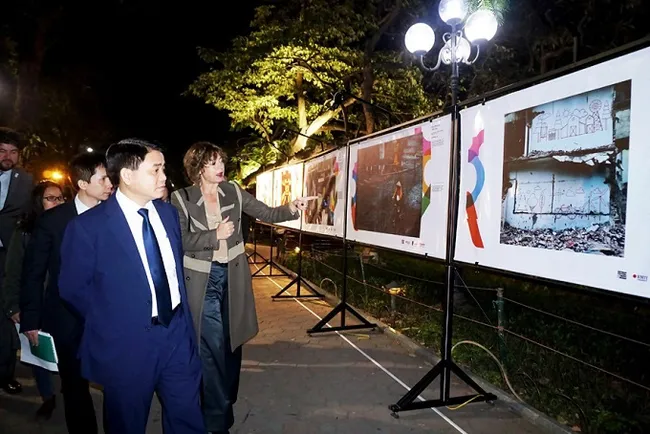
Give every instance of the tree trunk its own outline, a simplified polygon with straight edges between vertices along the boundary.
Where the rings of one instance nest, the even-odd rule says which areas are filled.
[[[303,86],[303,72],[298,72],[296,76],[296,94],[298,110],[299,120],[299,128],[302,132],[302,130],[307,127],[306,101],[305,100]]]
[[[370,60],[368,57],[364,66],[363,73],[362,98],[367,101],[371,101],[374,84],[374,71]],[[367,134],[370,134],[374,132],[375,122],[374,114],[371,105],[363,103],[363,107]]]
[[[390,27],[398,16],[402,8],[402,0],[397,0],[394,5],[379,21],[379,27],[375,33],[367,40],[364,52],[364,62],[362,92],[362,98],[367,101],[371,102],[374,85],[374,72],[372,62],[372,56],[383,34],[387,32]],[[363,107],[366,124],[366,129],[368,134],[374,132],[376,122],[372,108],[369,104],[364,103]]]

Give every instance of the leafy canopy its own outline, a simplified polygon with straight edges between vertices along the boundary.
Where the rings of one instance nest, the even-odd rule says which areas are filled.
[[[244,148],[241,152],[265,164],[273,161],[281,150],[289,156],[308,148],[306,137],[286,132],[285,128],[299,131],[306,136],[319,136],[327,140],[343,140],[430,112],[440,104],[426,96],[421,83],[421,71],[402,54],[402,31],[406,24],[400,21],[405,5],[403,1],[353,0],[331,2],[320,0],[283,0],[256,8],[249,35],[234,38],[231,49],[220,53],[203,48],[198,51],[202,59],[212,65],[212,69],[200,75],[190,87],[189,93],[202,98],[205,102],[229,113],[233,129],[252,131],[257,139],[251,140],[248,147],[260,147],[260,137],[263,151],[254,153]],[[385,111],[362,105],[355,96],[381,106]],[[333,95],[338,92],[342,97],[334,106]],[[391,28],[398,37],[390,36]]]

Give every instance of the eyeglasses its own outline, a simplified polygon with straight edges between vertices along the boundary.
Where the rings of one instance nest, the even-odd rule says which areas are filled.
[[[44,196],[44,199],[49,202],[64,202],[64,200],[65,200],[63,196]]]

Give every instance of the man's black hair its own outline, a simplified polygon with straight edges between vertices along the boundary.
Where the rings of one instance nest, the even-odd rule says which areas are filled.
[[[72,183],[75,189],[79,190],[78,182],[81,181],[90,182],[91,178],[95,173],[98,168],[106,167],[106,163],[104,155],[96,153],[83,152],[74,157],[69,164],[69,170]]]
[[[0,144],[8,144],[16,146],[18,149],[22,149],[24,145],[24,141],[22,135],[18,132],[12,129],[5,127],[0,127]]]
[[[160,146],[152,142],[140,139],[132,138],[128,138],[120,141],[111,145],[106,152],[106,161],[107,173],[114,186],[118,186],[120,181],[120,173],[122,169],[137,170],[145,158],[147,154],[153,150],[161,150]]]

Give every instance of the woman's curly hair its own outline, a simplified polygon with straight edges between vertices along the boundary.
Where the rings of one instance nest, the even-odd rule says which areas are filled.
[[[227,157],[222,148],[212,143],[205,141],[201,141],[193,144],[184,155],[183,163],[188,181],[195,185],[199,185],[202,171],[206,165],[220,157],[224,164],[227,162]]]

